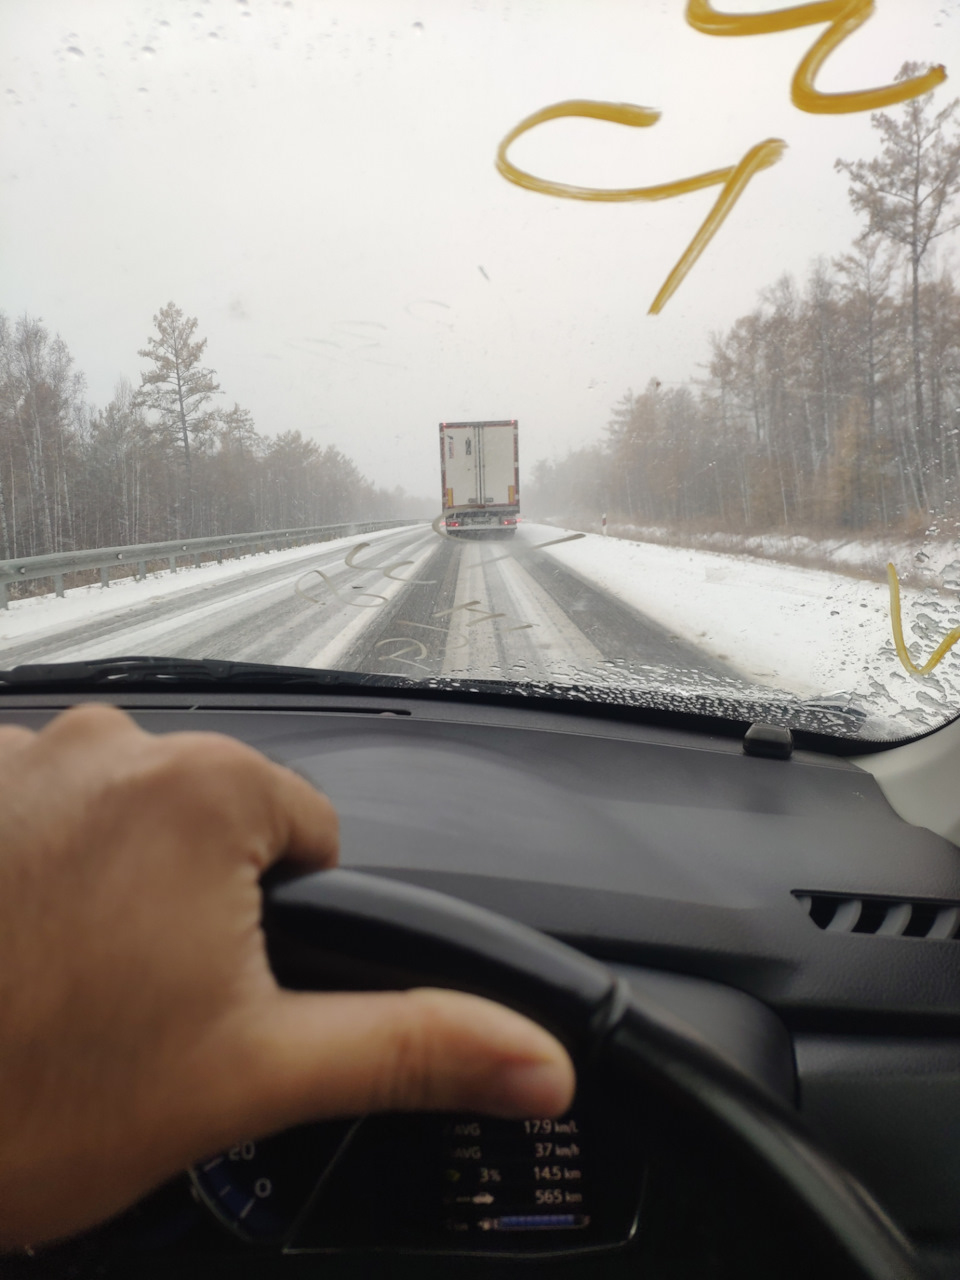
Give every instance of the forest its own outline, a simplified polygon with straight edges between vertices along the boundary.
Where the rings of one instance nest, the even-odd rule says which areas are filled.
[[[873,158],[835,161],[861,229],[846,253],[812,262],[803,282],[786,274],[762,291],[751,311],[709,338],[709,358],[682,383],[664,384],[650,369],[643,390],[622,395],[604,432],[564,458],[535,464],[525,494],[525,513],[595,528],[605,512],[610,523],[657,530],[669,539],[704,533],[789,533],[854,537],[960,531],[960,288],[952,267],[949,236],[960,226],[960,100],[936,110],[928,94],[870,119],[878,145]],[[107,406],[91,406],[67,345],[37,318],[0,316],[0,559],[76,549],[413,515],[401,491],[378,490],[336,446],[322,447],[299,432],[261,433],[248,410],[226,400],[193,319],[171,301],[154,315],[154,330],[137,353],[144,363],[136,386],[121,377]],[[906,62],[899,77],[914,75],[919,67]]]
[[[236,403],[224,409],[216,372],[202,364],[207,340],[196,337],[197,323],[171,302],[154,317],[155,331],[138,353],[147,363],[138,388],[122,377],[104,408],[86,403],[84,379],[61,336],[52,336],[41,321],[25,315],[13,320],[0,312],[0,560],[71,550],[327,524],[406,515],[403,492],[377,489],[337,447],[322,447],[295,430],[271,436],[258,431],[250,412]]]
[[[960,289],[939,241],[960,225],[955,206],[960,186],[960,135],[957,100],[937,112],[925,97],[870,118],[880,146],[874,159],[835,161],[863,227],[846,254],[814,262],[801,284],[786,274],[761,293],[753,309],[710,338],[710,359],[683,384],[665,385],[653,375],[639,393],[628,391],[616,405],[603,437],[557,461],[537,466],[531,495],[540,514],[594,526],[603,512],[611,522],[681,534],[710,532],[872,535],[960,527]],[[918,70],[905,63],[900,78]]]

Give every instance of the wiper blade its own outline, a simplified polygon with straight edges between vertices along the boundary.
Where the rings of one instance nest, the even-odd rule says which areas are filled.
[[[235,687],[300,689],[339,686],[477,694],[510,694],[526,699],[540,697],[567,702],[609,703],[638,706],[697,702],[698,697],[654,689],[587,687],[533,681],[520,684],[496,680],[432,677],[425,680],[403,676],[214,659],[134,655],[63,663],[27,664],[0,671],[0,690],[63,690],[89,687],[128,686],[206,687],[228,685]],[[751,697],[731,698],[722,694],[711,694],[712,710],[726,718],[748,722],[761,718],[785,724],[799,711],[854,723],[862,722],[868,713],[846,692],[799,700],[772,690],[764,697],[757,689]]]
[[[228,688],[233,692],[315,694],[326,691],[348,696],[377,690],[432,699],[451,699],[546,708],[574,713],[654,717],[664,715],[671,724],[678,715],[690,719],[692,726],[718,732],[744,732],[751,723],[766,722],[791,728],[795,735],[856,740],[861,737],[868,713],[845,693],[800,701],[773,690],[754,698],[660,690],[561,685],[545,682],[515,683],[495,680],[436,677],[421,679],[392,675],[222,660],[139,656],[122,656],[108,659],[46,664],[30,664],[0,671],[0,700],[5,693],[74,693],[97,690],[203,692]]]
[[[361,673],[216,659],[196,659],[143,656],[121,656],[107,659],[45,664],[27,664],[0,671],[0,689],[56,691],[100,687],[132,686],[207,687],[214,685],[289,687],[311,687],[364,684],[368,681]]]

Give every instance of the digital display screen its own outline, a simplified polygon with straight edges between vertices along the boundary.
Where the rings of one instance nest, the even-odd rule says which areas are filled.
[[[589,1094],[560,1119],[506,1120],[476,1115],[449,1114],[371,1116],[360,1125],[325,1175],[310,1204],[286,1242],[288,1252],[305,1252],[359,1248],[398,1248],[435,1253],[533,1254],[613,1247],[629,1242],[637,1225],[648,1147],[644,1121],[632,1101],[609,1090],[601,1102]]]
[[[562,1119],[495,1120],[488,1117],[454,1118],[443,1127],[443,1177],[444,1230],[455,1234],[584,1231],[591,1223],[591,1179],[585,1175],[584,1136],[578,1115],[572,1113]]]

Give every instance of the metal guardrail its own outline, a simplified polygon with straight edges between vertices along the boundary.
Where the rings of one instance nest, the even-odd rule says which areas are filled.
[[[356,522],[307,528],[266,531],[222,537],[211,537],[57,553],[0,562],[0,608],[6,609],[8,604],[8,586],[15,583],[47,578],[53,580],[56,596],[64,597],[64,574],[83,570],[100,569],[101,588],[108,588],[111,568],[136,564],[138,580],[145,578],[147,562],[167,559],[170,572],[176,572],[178,559],[191,558],[198,567],[204,554],[216,554],[217,563],[222,563],[224,552],[248,549],[281,549],[297,545],[404,526],[417,521],[394,520],[390,521]]]

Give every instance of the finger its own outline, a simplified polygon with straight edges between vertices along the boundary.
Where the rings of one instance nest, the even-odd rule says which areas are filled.
[[[278,830],[271,862],[287,857],[317,868],[325,868],[336,865],[339,857],[339,818],[330,800],[310,783],[289,768],[267,761],[272,774],[272,793]]]
[[[243,837],[231,845],[253,860],[258,875],[284,855],[319,869],[335,865],[339,851],[339,826],[336,813],[327,797],[290,769],[273,762],[254,749],[222,734],[192,732],[171,734],[150,741],[156,782],[162,780],[164,793],[190,799],[195,817],[194,831],[200,830],[201,815],[212,831],[225,830],[227,820]]]
[[[458,992],[422,989],[405,992],[313,994],[284,992],[272,1000],[258,1030],[252,1051],[251,1092],[240,1103],[248,1124],[252,1118],[263,1133],[319,1116],[356,1115],[372,1110],[399,1109],[472,1110],[513,1117],[559,1115],[571,1104],[575,1083],[574,1069],[564,1048],[541,1027],[518,1014],[488,1000]]]
[[[155,768],[163,768],[173,796],[199,792],[209,804],[219,802],[235,810],[239,802],[247,812],[256,811],[254,822],[263,839],[258,841],[255,853],[260,873],[284,855],[321,869],[336,864],[339,852],[339,823],[331,802],[295,772],[271,761],[252,748],[223,735],[191,732],[154,736],[141,729],[127,713],[108,705],[92,703],[74,707],[57,716],[34,739],[39,746],[43,743],[71,751],[82,746],[87,766],[105,754],[115,762],[121,749],[128,763],[136,756],[152,760]]]

